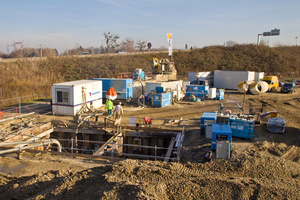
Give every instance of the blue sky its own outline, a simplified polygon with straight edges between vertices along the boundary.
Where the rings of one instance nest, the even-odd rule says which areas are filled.
[[[141,0],[8,0],[1,0],[0,13],[0,51],[7,53],[7,45],[24,40],[25,45],[32,48],[39,48],[39,44],[49,48],[56,48],[60,53],[65,50],[75,48],[79,46],[86,47],[100,47],[103,43],[103,33],[109,31],[120,36],[119,42],[128,38],[134,40],[143,40],[152,43],[153,48],[167,47],[166,33],[173,32],[173,48],[183,49],[185,45],[201,48],[205,46],[216,45],[221,45],[230,40],[241,44],[256,43],[258,34],[271,30],[275,28],[280,29],[280,36],[262,37],[261,39],[268,42],[270,46],[285,45],[296,45],[295,37],[300,35],[300,0],[266,0],[262,1],[254,0]],[[296,40],[299,46],[300,41]]]

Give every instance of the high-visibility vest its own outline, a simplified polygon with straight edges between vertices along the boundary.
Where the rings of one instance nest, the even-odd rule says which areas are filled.
[[[106,104],[106,108],[108,109],[112,109],[113,108],[113,104],[112,101],[107,101]]]

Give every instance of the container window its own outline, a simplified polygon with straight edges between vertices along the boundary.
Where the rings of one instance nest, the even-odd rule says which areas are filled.
[[[68,103],[69,101],[69,96],[67,91],[57,91],[57,102],[60,103]]]

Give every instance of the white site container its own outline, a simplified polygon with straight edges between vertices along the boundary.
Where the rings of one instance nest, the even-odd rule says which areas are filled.
[[[218,88],[209,88],[209,92],[208,97],[210,99],[215,99],[216,97],[216,89]]]
[[[246,81],[250,80],[254,81],[255,77],[255,72],[253,71],[214,71],[214,86],[215,88],[232,89],[238,89],[237,84],[242,81]]]
[[[185,86],[190,85],[190,81],[183,81],[182,90],[185,92],[187,88],[187,87]]]
[[[52,85],[52,110],[54,114],[62,115],[75,116],[81,108],[83,104],[83,95],[85,92],[85,96],[88,109],[92,106],[94,109],[98,108],[102,106],[102,81],[96,80],[77,80],[79,81],[74,81],[61,83],[57,83]],[[83,87],[86,88],[83,93]]]
[[[200,80],[210,80],[208,79],[212,76],[212,72],[208,71],[210,72],[188,72],[188,80],[191,82],[195,80],[197,80],[197,78]]]
[[[133,99],[137,99],[142,95],[144,94],[142,93],[146,91],[143,91],[145,87],[145,82],[141,81],[134,81],[132,85],[132,94],[133,98],[132,96]]]
[[[172,91],[176,91],[177,89],[177,85],[180,85],[181,88],[183,85],[183,81],[181,80],[177,81],[152,81],[146,82],[145,87],[145,93],[151,93],[151,91],[155,91],[156,89],[156,87],[163,87],[165,92],[168,88],[169,89]]]
[[[258,82],[258,81],[262,80],[265,74],[263,73],[265,72],[255,72],[255,77],[254,81]]]

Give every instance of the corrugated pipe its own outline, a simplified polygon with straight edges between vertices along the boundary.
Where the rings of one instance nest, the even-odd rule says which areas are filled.
[[[0,142],[0,146],[6,146],[20,144],[24,144],[24,146],[22,146],[16,148],[4,150],[0,151],[0,155],[3,154],[10,153],[23,150],[41,146],[51,144],[57,144],[58,148],[58,150],[60,153],[62,148],[58,140],[54,139],[47,139],[49,140],[32,141],[15,142],[1,143]],[[25,146],[27,144],[32,144],[34,145],[26,146]]]
[[[243,93],[248,91],[249,87],[254,81],[249,80],[247,81],[242,81],[238,83],[237,88],[238,86],[238,91]]]
[[[259,94],[267,92],[269,87],[267,83],[268,82],[263,81],[259,81],[259,82],[252,83],[250,86],[250,92],[253,94]]]

